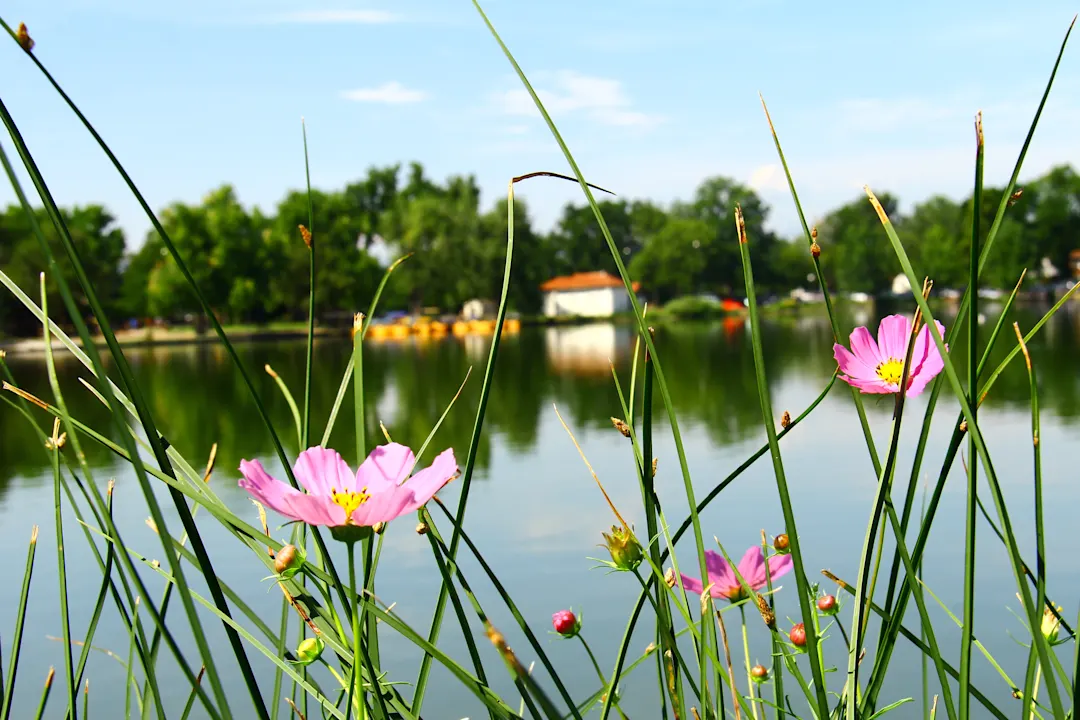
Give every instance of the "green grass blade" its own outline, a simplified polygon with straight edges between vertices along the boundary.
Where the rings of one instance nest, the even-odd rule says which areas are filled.
[[[449,560],[456,560],[460,537],[459,528],[463,525],[474,468],[488,402],[506,314],[514,248],[514,185],[518,178],[513,178],[508,185],[508,201],[507,205],[508,221],[507,239],[502,286],[496,318],[496,327],[492,340],[482,383],[473,429],[461,479],[461,488],[455,520],[455,525],[449,545]],[[415,687],[413,706],[414,712],[419,716],[426,693],[432,658],[426,654],[422,660]],[[433,645],[437,642],[448,596],[448,588],[442,587],[438,595],[428,635],[428,644]]]
[[[291,411],[296,429],[298,446],[301,450],[305,449],[304,424],[300,414],[299,409],[292,394],[284,381],[270,365],[266,364],[264,367],[265,372],[272,377],[286,401]]]
[[[808,224],[788,165],[770,114],[762,96],[762,104],[770,130],[803,230],[820,290],[823,296],[834,337],[834,342],[840,342],[840,328],[821,266],[819,257],[814,254],[812,249],[816,243],[816,229],[812,230]],[[880,462],[861,395],[857,388],[849,387],[859,418],[864,437],[874,469],[875,475],[879,476],[881,472]]]
[[[761,331],[752,269],[745,226],[740,208],[736,206],[736,222],[751,329],[751,336],[757,387],[763,422],[767,435],[776,483],[785,523],[785,530],[790,540],[790,549],[798,591],[800,611],[806,630],[807,653],[809,657],[817,703],[817,717],[823,719],[829,716],[829,706],[823,668],[818,650],[819,639],[814,629],[814,620],[816,613],[811,601],[813,592],[808,583],[796,522],[778,442],[761,339]],[[849,666],[849,676],[854,674]]]
[[[38,708],[35,715],[35,720],[40,720],[43,718],[48,699],[50,694],[54,674],[54,670],[51,666],[44,685],[44,686]]]
[[[303,426],[300,448],[302,450],[308,448],[311,420],[311,412],[313,361],[313,352],[316,311],[315,307],[316,287],[316,246],[313,223],[313,211],[308,144],[306,132],[306,123],[302,120],[302,128],[307,196],[308,222],[306,239],[309,250],[309,268],[310,272],[309,289],[308,326],[306,354],[305,384]]]
[[[1036,544],[1036,608],[1041,614],[1046,603],[1046,581],[1044,515],[1040,434],[1040,416],[1036,372],[1029,352],[1018,324],[1014,323],[1013,327],[1024,356],[1029,382],[1033,455],[1035,536]],[[1052,680],[1053,669],[1043,663],[1043,673],[1046,677],[1048,687]],[[1041,623],[1031,625],[1031,631],[1033,636],[1042,634]],[[1025,711],[1034,699],[1024,695]],[[1052,648],[1049,655],[1054,656]]]
[[[967,432],[972,436],[979,456],[983,463],[1008,551],[1017,586],[1020,590],[1031,627],[1036,627],[1040,624],[1041,610],[1033,604],[1030,590],[1023,571],[1023,563],[1009,517],[1003,494],[986,445],[971,408],[965,396],[964,390],[926,300],[920,294],[913,294],[926,320],[932,337],[944,362],[944,371],[968,423]],[[870,189],[866,188],[870,200],[878,215],[895,252],[912,287],[917,287],[918,281],[906,252],[890,220]],[[1054,675],[1050,671],[1046,676],[1046,688],[1055,716],[1062,716],[1064,712]],[[1041,666],[1050,669],[1049,650],[1046,639],[1038,632],[1034,633]]]
[[[216,315],[203,294],[169,236],[144,197],[118,159],[98,132],[74,102],[60,86],[35,55],[27,54],[95,140],[113,165],[145,213],[191,289],[242,378],[249,392],[276,450],[290,484],[295,488],[299,488],[283,446],[274,428],[268,412],[250,376],[228,338]],[[325,542],[317,528],[312,528],[314,538],[338,589],[341,600],[345,602],[341,579],[326,551]],[[95,313],[119,367],[123,370],[126,365],[113,336],[103,313]],[[99,377],[105,377],[98,363],[96,350],[91,344],[80,317],[74,319],[84,343],[90,345],[89,350]],[[244,658],[238,658],[250,690],[253,677],[249,671],[249,665]],[[234,652],[238,652],[242,647],[233,632],[227,631]],[[185,529],[192,533],[186,522],[187,508],[178,506],[177,509],[185,523]],[[193,607],[185,599],[183,603],[190,618],[195,621]],[[0,25],[6,29],[13,40],[17,40],[15,34],[1,18]],[[211,682],[217,696],[217,682],[213,671],[208,670]],[[203,572],[212,591],[214,587],[213,575]],[[38,185],[40,177],[35,168],[30,172],[35,178],[35,185]],[[186,587],[186,580],[180,574],[178,588]],[[4,108],[5,123],[11,131],[14,127],[8,123],[9,119]],[[136,469],[141,476],[141,461],[135,460]],[[144,428],[149,419],[140,411],[140,419],[144,419]],[[93,289],[84,287],[89,297],[93,297]],[[21,137],[16,140],[22,153]],[[256,705],[261,707],[261,701],[253,697]],[[201,635],[201,630],[196,627],[196,636]],[[193,544],[198,547],[197,538],[193,538]],[[136,398],[132,396],[132,401],[138,406]],[[156,430],[154,434],[148,433],[151,438],[156,437]],[[45,202],[48,207],[52,202]],[[62,294],[64,286],[61,282]],[[266,714],[261,712],[260,718]],[[68,304],[67,296],[64,303]],[[210,661],[204,655],[204,660]],[[217,594],[213,593],[217,601]],[[73,261],[77,258],[72,256]]]
[[[38,528],[35,524],[32,530],[27,556],[27,561],[21,589],[15,627],[13,632],[11,653],[4,685],[3,700],[0,709],[0,720],[8,720],[10,716],[12,701],[19,662],[22,637],[26,616],[26,611],[32,575],[37,543]]]
[[[965,546],[963,615],[959,667],[958,700],[960,717],[968,717],[970,709],[971,654],[974,628],[975,598],[977,469],[979,464],[973,461],[968,464],[967,501],[965,515]],[[968,316],[968,400],[974,417],[977,412],[978,366],[976,355],[978,348],[978,327],[980,219],[983,184],[984,139],[981,112],[976,118],[976,136],[977,142],[973,204],[972,234],[970,244],[968,293],[970,297],[970,310]],[[973,458],[977,455],[974,440],[969,438],[969,456]]]
[[[60,236],[73,268],[93,311],[130,393],[130,372],[91,284],[87,278],[77,251],[56,205],[43,179],[5,105],[0,100],[0,117],[16,145],[22,160]],[[0,158],[21,204],[26,211],[49,268],[57,284],[72,321],[76,326],[95,368],[98,377],[104,377],[105,373],[99,354],[65,280],[35,218],[6,154],[0,149]],[[144,466],[129,436],[123,432],[124,421],[121,409],[110,400],[110,408],[131,453],[136,474],[153,517],[159,527],[164,527],[164,518],[147,481]],[[210,653],[193,606],[185,600],[190,623],[201,652]],[[67,430],[77,454],[79,454],[78,438],[68,424]],[[191,678],[190,668],[175,648],[182,667]],[[224,692],[219,683],[215,682],[219,702],[224,701]],[[91,489],[98,493],[95,483],[89,482]],[[207,701],[207,709],[216,717]],[[162,447],[154,431],[153,437]],[[62,411],[62,416],[66,421],[67,413]],[[186,587],[186,580],[180,579],[181,583]],[[141,583],[136,573],[136,581]]]
[[[197,695],[193,688],[186,702],[180,717],[180,720],[187,720],[191,714]],[[205,671],[205,667],[202,667],[197,676],[196,681],[200,683]],[[275,703],[275,708],[278,706]]]
[[[354,359],[350,357],[341,382],[321,441],[320,446],[325,447],[328,442],[354,370]],[[377,288],[370,305],[368,313],[363,322],[362,336],[366,337],[367,330],[373,317],[382,293],[393,271],[403,262],[412,256],[408,254],[397,259],[386,270]]]
[[[473,0],[473,4],[514,70],[523,87],[527,91],[571,168],[596,219],[623,283],[632,307],[638,331],[654,363],[656,384],[663,398],[678,458],[686,496],[691,510],[691,522],[694,532],[695,544],[701,577],[708,577],[700,523],[696,510],[697,503],[682,438],[672,400],[656,348],[649,332],[639,300],[633,290],[632,282],[622,259],[621,253],[597,204],[589,184],[535,90],[477,1]],[[707,625],[706,646],[699,653],[699,661],[704,676],[709,650],[714,657],[719,654],[715,628],[711,620]]]
[[[476,560],[516,622],[552,679],[561,697],[571,708],[575,707],[572,698],[543,647],[520,611],[517,605],[488,562],[463,528],[456,525],[453,513],[436,497],[434,501],[460,536],[466,547]],[[570,713],[575,719],[582,720],[574,709]]]
[[[60,424],[58,419],[54,424],[52,437],[47,446],[51,451],[51,461],[54,477],[53,487],[54,515],[57,549],[59,606],[64,649],[64,656],[68,695],[68,707],[72,720],[77,720],[76,702],[78,681],[75,674],[72,650],[68,596],[67,567],[63,527],[60,457],[62,443],[59,430]],[[63,408],[63,401],[58,382],[52,350],[51,336],[45,323],[45,341],[46,361],[51,388],[59,406]],[[42,272],[39,277],[42,312],[48,318],[48,309],[45,276]]]

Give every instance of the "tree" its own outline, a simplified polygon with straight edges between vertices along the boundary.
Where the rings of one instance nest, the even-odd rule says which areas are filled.
[[[728,294],[740,294],[743,288],[742,271],[734,216],[736,205],[742,208],[749,243],[751,260],[755,268],[755,279],[762,288],[775,284],[771,263],[767,262],[777,241],[776,235],[764,228],[769,209],[754,191],[728,178],[718,176],[704,180],[696,191],[692,203],[676,203],[672,211],[674,215],[700,220],[708,226],[711,240],[707,245],[704,284],[713,291]]]
[[[539,311],[542,304],[540,285],[551,277],[552,253],[546,239],[533,231],[526,204],[523,200],[515,199],[514,210],[514,253],[508,299],[509,306],[518,311],[531,314]],[[481,291],[476,293],[476,297],[497,298],[501,287],[508,231],[508,200],[501,197],[490,211],[484,214],[480,220],[484,260],[489,283]]]
[[[564,207],[562,215],[548,241],[553,250],[554,274],[564,274],[602,270],[614,274],[617,270],[608,245],[593,211],[589,206],[577,206],[569,204]],[[635,252],[641,249],[643,243],[640,237],[635,236],[628,203],[622,200],[616,201],[605,200],[597,203],[624,263],[629,264]]]
[[[881,223],[873,207],[865,198],[858,198],[827,215],[819,225],[819,243],[822,248],[821,261],[826,278],[833,289],[851,292],[856,291],[872,293],[888,290],[900,268]],[[886,192],[877,197],[889,217],[896,217],[897,199]]]
[[[710,252],[710,245],[713,241],[712,230],[705,221],[693,218],[673,217],[668,220],[660,231],[648,241],[643,250],[634,257],[630,270],[632,277],[642,282],[644,289],[651,297],[661,304],[675,297],[691,293],[701,288]]]
[[[363,180],[347,185],[343,193],[346,205],[356,233],[362,240],[364,250],[368,249],[375,237],[380,235],[381,223],[387,212],[392,208],[397,196],[400,165],[393,165],[382,168],[369,168],[367,177]]]

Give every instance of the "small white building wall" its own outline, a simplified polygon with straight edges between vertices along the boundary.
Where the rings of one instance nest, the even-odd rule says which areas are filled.
[[[628,296],[622,288],[599,288],[592,289],[546,292],[544,300],[544,314],[548,317],[564,316],[603,317],[611,316],[615,313],[629,310],[631,306]]]

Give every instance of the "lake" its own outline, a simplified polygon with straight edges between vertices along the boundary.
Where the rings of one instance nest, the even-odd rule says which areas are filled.
[[[583,615],[583,633],[609,674],[639,583],[628,574],[606,574],[591,557],[605,557],[600,534],[616,521],[554,412],[557,405],[620,512],[642,532],[644,522],[631,445],[609,422],[621,413],[608,359],[627,388],[635,334],[629,326],[597,324],[558,328],[526,328],[502,341],[465,526],[534,627],[574,696],[583,700],[598,684],[581,644],[549,635],[551,613],[570,607]],[[240,459],[261,458],[273,475],[284,478],[253,403],[222,347],[207,345],[132,348],[127,353],[164,434],[194,465],[202,467],[214,442],[219,448],[211,483],[219,496],[253,525],[259,521],[254,507],[236,484]],[[23,418],[5,405],[0,412],[0,538],[10,578],[0,594],[5,663],[31,525],[41,528],[13,717],[31,717],[49,666],[58,667],[49,717],[59,717],[66,701],[57,596],[53,480],[49,457]],[[740,319],[659,327],[656,336],[699,499],[765,442],[747,326]],[[852,583],[877,483],[847,386],[838,382],[816,411],[780,443],[809,573],[825,567]],[[425,462],[447,446],[465,460],[490,339],[452,338],[368,344],[364,360],[368,444],[381,440],[380,421],[395,440],[418,448],[472,368],[464,390],[434,440]],[[1073,617],[1080,592],[1080,566],[1071,533],[1080,496],[1075,460],[1080,444],[1080,306],[1071,302],[1030,344],[1039,379],[1050,595]],[[1034,561],[1031,433],[1027,375],[1019,358],[994,386],[979,415],[1026,559]],[[762,334],[775,411],[798,415],[823,390],[835,368],[828,320],[815,312],[769,319]],[[975,634],[1021,686],[1027,651],[1016,643],[1026,632],[1006,551],[980,518]],[[765,456],[733,483],[702,514],[703,532],[734,555],[784,530],[772,467]],[[415,519],[406,516],[388,527],[375,593],[425,636],[440,580],[427,539],[414,533]],[[964,473],[958,458],[946,488],[923,571],[926,584],[958,616],[962,601]],[[273,628],[279,623],[281,600],[260,562],[203,514],[198,519],[217,571]],[[306,348],[301,340],[239,345],[291,457],[298,445],[288,406],[262,367],[269,364],[301,399]],[[109,603],[97,634],[94,652],[87,671],[92,716],[121,717],[128,636]],[[148,514],[133,473],[87,439],[86,450],[98,484],[115,477],[115,516],[128,545],[163,561],[160,542],[144,522]],[[64,500],[73,634],[81,638],[100,585],[100,573]],[[351,350],[347,340],[319,340],[313,394],[314,440],[320,438]],[[657,490],[670,523],[681,522],[688,510],[670,429],[658,406],[656,435]],[[919,653],[900,639],[880,705],[909,696],[916,699],[890,716],[917,717],[922,713]],[[487,712],[436,663],[423,715],[432,718],[483,718]],[[475,562],[463,555],[462,569],[484,607],[526,664],[536,658]],[[99,430],[108,428],[108,412],[77,381],[89,373],[66,353],[60,360],[63,389],[73,415]],[[631,717],[656,717],[656,663],[650,660],[621,684],[623,707]],[[935,481],[958,409],[947,390],[938,408],[919,485]],[[383,628],[383,666],[392,681],[414,682],[420,653]],[[908,402],[894,496],[901,502],[928,392]],[[246,694],[219,623],[206,612],[205,621],[240,717],[247,717]],[[973,683],[1007,711],[1017,705],[998,673],[975,650]],[[43,357],[11,356],[7,359],[20,386],[49,398]],[[178,716],[190,689],[165,653],[159,674],[171,717]],[[493,685],[517,704],[503,665],[470,613],[475,635]],[[880,452],[887,447],[892,399],[867,395],[867,407]],[[352,399],[348,396],[330,442],[354,466]],[[959,630],[928,596],[940,644],[954,664],[959,653]],[[470,661],[450,611],[439,644],[467,667]],[[770,665],[768,639],[760,621],[748,614],[752,660]],[[780,627],[799,612],[790,575],[776,594]],[[826,641],[826,659],[832,666],[846,667],[845,649],[834,629]],[[249,647],[265,697],[273,685],[273,665]],[[631,641],[631,661],[654,639],[645,619]],[[1023,330],[1031,327],[1046,308],[1025,306],[1014,313]],[[1010,326],[1000,337],[995,363],[1017,342]],[[695,567],[692,541],[678,544],[684,567]],[[844,316],[845,332],[854,324],[877,320],[863,312]],[[439,497],[455,504],[461,485],[456,480]],[[277,538],[288,538],[280,517],[269,516]],[[725,614],[729,633],[738,634],[738,612]],[[843,684],[843,670],[828,676],[834,692]],[[984,335],[993,327],[997,310],[988,307]],[[169,616],[181,627],[182,611],[175,602]],[[167,513],[174,535],[182,532],[174,513]],[[1072,645],[1061,647],[1063,662],[1071,663]],[[952,357],[962,364],[965,350],[959,342]],[[851,605],[839,617],[850,630]],[[38,412],[39,424],[47,431],[51,421]],[[907,624],[917,629],[913,603]],[[156,594],[163,583],[147,576]],[[735,641],[732,661],[743,662]]]

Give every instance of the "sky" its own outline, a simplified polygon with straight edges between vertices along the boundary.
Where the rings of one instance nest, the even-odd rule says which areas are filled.
[[[799,224],[757,94],[766,99],[810,221],[862,195],[863,184],[899,196],[904,210],[938,192],[958,199],[969,192],[973,182],[975,113],[984,112],[987,185],[1003,185],[1010,174],[1076,6],[1053,0],[1036,3],[995,0],[903,3],[673,0],[484,0],[483,7],[550,110],[587,178],[627,199],[646,198],[664,204],[690,197],[702,179],[721,174],[753,187],[770,205],[769,225],[786,236],[799,233]],[[242,203],[269,211],[288,191],[305,185],[301,117],[306,120],[313,187],[334,191],[365,175],[367,167],[418,161],[438,181],[455,174],[475,174],[485,209],[505,194],[510,177],[537,170],[567,171],[569,167],[470,0],[185,0],[180,4],[133,0],[7,0],[0,12],[8,24],[27,23],[37,55],[103,135],[156,211],[174,202],[196,203],[213,188],[232,183]],[[14,42],[0,42],[0,98],[12,113],[60,205],[102,203],[114,214],[133,248],[142,243],[150,223],[91,137]],[[1080,46],[1067,47],[1055,86],[1026,160],[1021,181],[1062,163],[1080,164],[1076,118],[1080,103]],[[517,187],[539,229],[551,228],[566,203],[583,201],[575,184],[540,178]],[[7,183],[0,187],[0,205],[15,201]],[[12,153],[6,132],[0,143]]]

